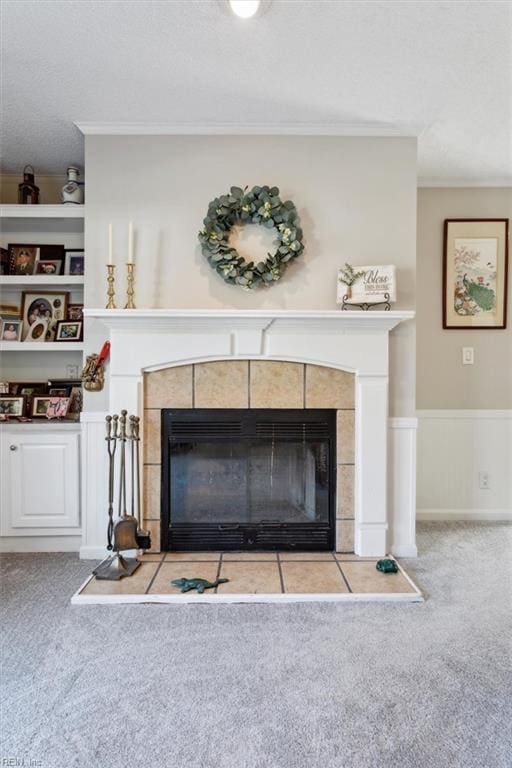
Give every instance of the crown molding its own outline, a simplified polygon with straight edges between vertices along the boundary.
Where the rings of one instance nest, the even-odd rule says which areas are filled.
[[[504,178],[462,178],[437,178],[419,177],[417,186],[420,188],[512,188],[512,177]]]
[[[269,135],[306,136],[389,137],[405,137],[416,138],[422,131],[424,127],[416,124],[364,123],[342,123],[338,122],[322,123],[313,122],[287,123],[194,123],[190,122],[172,123],[132,122],[85,122],[79,121],[74,124],[85,135],[145,135]]]

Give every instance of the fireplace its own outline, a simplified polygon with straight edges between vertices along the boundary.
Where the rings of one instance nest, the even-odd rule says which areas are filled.
[[[334,550],[335,540],[336,436],[336,411],[332,409],[194,409],[162,409],[162,510],[162,549],[175,551],[234,550],[287,550],[308,551]]]
[[[360,312],[275,310],[119,310],[85,309],[86,318],[102,323],[113,347],[102,401],[91,395],[82,414],[83,528],[82,558],[104,557],[104,506],[98,501],[106,497],[104,455],[104,412],[87,410],[108,403],[108,412],[118,412],[123,408],[142,417],[142,487],[143,527],[152,533],[152,553],[169,546],[169,537],[162,524],[162,409],[330,409],[336,411],[337,423],[336,443],[335,551],[373,557],[391,551],[396,555],[413,558],[417,553],[415,542],[415,447],[416,419],[403,417],[388,418],[388,375],[393,374],[392,399],[396,413],[407,413],[411,368],[402,366],[413,332],[411,311]],[[405,320],[402,330],[391,337],[389,332]],[[395,361],[389,366],[390,341]]]

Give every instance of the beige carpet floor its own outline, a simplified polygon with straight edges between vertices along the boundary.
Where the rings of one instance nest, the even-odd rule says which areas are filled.
[[[70,596],[84,580],[91,566],[74,555],[3,555],[2,598],[1,757],[47,768],[122,768],[139,765],[164,768],[510,768],[512,751],[511,596],[511,528],[503,524],[421,524],[419,534],[420,558],[406,562],[407,570],[428,596],[425,603],[317,603],[241,605],[172,605],[70,606]]]

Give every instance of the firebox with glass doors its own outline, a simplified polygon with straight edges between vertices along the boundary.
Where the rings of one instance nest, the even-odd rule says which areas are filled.
[[[333,550],[334,546],[336,455],[336,411],[319,409],[167,409],[162,411],[162,549],[167,551],[250,550],[272,551],[277,550],[317,551]]]

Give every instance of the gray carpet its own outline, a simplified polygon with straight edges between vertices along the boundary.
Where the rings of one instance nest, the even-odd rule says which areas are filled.
[[[3,629],[2,758],[34,759],[41,768],[125,768],[131,766],[186,768],[508,768],[512,765],[511,584],[511,528],[504,525],[449,524],[422,524],[419,537],[420,558],[405,565],[429,597],[424,604],[366,604],[71,606],[68,600],[92,567],[73,555],[3,555]]]

